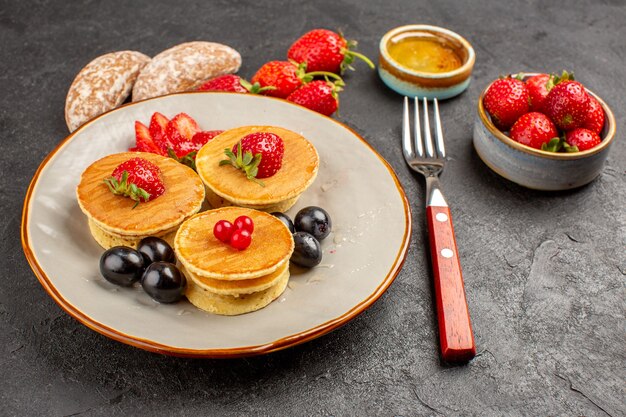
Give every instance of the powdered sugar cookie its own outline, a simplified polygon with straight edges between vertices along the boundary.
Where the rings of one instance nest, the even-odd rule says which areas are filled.
[[[206,80],[221,75],[237,72],[241,65],[241,56],[237,51],[230,47],[222,44],[202,41],[195,41],[177,45],[160,53],[153,58],[151,62],[142,69],[133,87],[132,100],[136,101],[172,93],[193,90]]]
[[[129,95],[135,82],[142,68],[150,61],[150,57],[135,51],[117,51],[97,57],[85,66],[78,74],[71,85],[66,98],[65,113],[66,124],[71,132],[89,120],[122,104]]]

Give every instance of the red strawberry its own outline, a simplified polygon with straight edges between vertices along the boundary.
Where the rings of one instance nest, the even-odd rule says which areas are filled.
[[[298,104],[325,115],[329,116],[335,112],[338,108],[339,102],[338,93],[341,91],[343,83],[338,82],[334,83],[329,81],[315,80],[297,89],[287,97],[287,100]]]
[[[543,144],[558,136],[558,132],[552,121],[548,117],[542,113],[536,112],[531,112],[523,115],[514,123],[510,130],[510,137],[514,140],[525,145],[541,150]]]
[[[568,80],[574,80],[574,74],[563,70],[561,75],[549,74],[539,74],[528,78],[525,82],[529,91],[531,100],[530,105],[530,111],[538,111],[543,112],[543,107],[547,96],[549,92],[557,83]]]
[[[588,112],[582,127],[583,127],[592,131],[599,135],[602,131],[605,121],[605,114],[600,104],[593,96],[589,95],[589,107]]]
[[[588,129],[584,128],[577,128],[567,132],[565,139],[567,143],[571,146],[577,147],[579,151],[582,151],[590,149],[600,144],[601,140],[598,134]]]
[[[115,168],[110,178],[105,179],[105,183],[114,194],[126,196],[137,202],[146,202],[154,199],[165,193],[165,188],[160,176],[161,171],[158,166],[143,158],[135,157],[124,162]]]
[[[195,150],[192,141],[193,136],[200,130],[195,120],[185,113],[180,113],[173,117],[169,122],[166,128],[166,135],[172,146],[172,148],[177,157],[181,158],[191,151]]]
[[[530,111],[536,112],[542,110],[543,104],[548,93],[547,85],[549,80],[551,76],[548,74],[538,74],[527,79],[525,83],[528,89],[530,97]]]
[[[169,140],[166,134],[166,129],[169,122],[168,118],[159,112],[155,112],[152,116],[150,122],[149,128],[149,132],[155,144],[161,151],[161,155],[166,155],[168,147],[173,147],[173,144]]]
[[[304,71],[292,63],[287,61],[270,61],[265,64],[256,72],[252,78],[253,83],[259,83],[262,87],[273,86],[276,88],[265,92],[266,95],[283,98],[285,98],[302,84],[301,75]]]
[[[294,91],[302,85],[312,81],[314,76],[327,76],[343,82],[339,76],[332,73],[320,71],[306,73],[306,64],[295,65],[294,63],[287,61],[270,61],[265,64],[256,72],[252,78],[253,83],[258,83],[262,89],[264,88],[264,94],[275,97],[286,98]]]
[[[550,90],[544,104],[544,111],[552,120],[559,129],[564,130],[570,130],[582,126],[585,121],[589,107],[589,96],[586,92],[584,87],[581,83],[571,80],[567,80],[558,83]]]
[[[221,76],[209,80],[203,83],[197,90],[204,91],[218,91],[231,92],[248,93],[248,89],[243,86],[241,77],[233,74],[229,74]]]
[[[132,151],[137,151],[154,153],[161,154],[159,147],[154,143],[149,131],[148,127],[147,127],[139,121],[135,121],[136,146],[128,149]]]
[[[270,86],[265,87],[261,87],[259,83],[252,84],[237,75],[231,74],[220,76],[209,80],[202,84],[198,89],[200,91],[212,91],[229,92],[248,93],[257,94],[270,89],[275,88]]]
[[[509,129],[517,119],[529,111],[530,96],[527,88],[523,81],[510,77],[499,79],[493,82],[485,94],[483,101],[485,109],[491,117],[492,121],[497,128],[504,131]]]
[[[347,69],[353,69],[350,65],[356,57],[364,61],[374,70],[374,65],[370,59],[365,56],[349,49],[356,46],[356,41],[348,41],[339,34],[329,30],[323,29],[315,29],[304,34],[292,44],[288,51],[288,58],[299,63],[306,63],[308,71],[324,71],[341,74]]]
[[[201,147],[216,136],[223,132],[222,130],[215,130],[213,131],[200,131],[194,134],[191,140],[182,140],[176,143],[175,148],[169,148],[167,154],[168,156],[189,167],[195,171],[196,169],[195,160],[197,152]]]
[[[267,132],[256,132],[244,136],[239,142],[233,146],[232,150],[227,149],[225,152],[229,159],[220,161],[220,165],[231,165],[243,171],[249,180],[253,180],[262,185],[264,184],[256,179],[271,177],[281,168],[284,151],[284,144],[282,138],[275,134]]]
[[[195,134],[192,138],[192,143],[196,146],[198,150],[205,144],[211,140],[215,137],[223,132],[223,130],[214,130],[210,131],[201,131]]]

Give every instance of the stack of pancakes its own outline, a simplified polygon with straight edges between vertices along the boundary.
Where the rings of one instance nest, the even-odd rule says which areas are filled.
[[[186,295],[190,302],[199,308],[209,312],[224,315],[237,315],[257,310],[264,307],[280,296],[286,287],[289,279],[289,260],[294,248],[293,237],[285,225],[273,216],[263,212],[239,207],[225,207],[202,212],[190,218],[181,225],[175,237],[174,246],[183,272],[187,278],[187,290]],[[213,229],[218,220],[227,220],[232,223],[238,217],[243,215],[250,217],[254,223],[254,230],[251,244],[247,249],[240,251],[217,239],[213,234]]]
[[[271,126],[244,126],[224,131],[201,148],[196,157],[197,172],[206,187],[206,199],[213,208],[235,205],[270,212],[278,211],[284,212],[294,205],[298,198],[315,180],[319,166],[319,156],[314,146],[302,136],[287,129]],[[244,173],[230,165],[219,166],[219,161],[226,159],[224,149],[232,149],[244,136],[258,132],[271,132],[282,138],[284,145],[284,152],[281,169],[271,177],[262,179],[264,186],[247,179]]]
[[[96,241],[105,249],[120,245],[135,247],[142,238],[150,236],[157,236],[171,243],[180,224],[201,209],[205,196],[203,183],[193,170],[169,158],[149,153],[137,152],[126,152],[109,155],[96,161],[85,170],[81,176],[76,192],[79,206],[87,217],[90,231]],[[103,180],[111,176],[115,168],[124,162],[135,157],[140,157],[146,159],[159,167],[165,191],[161,196],[147,202],[143,202],[135,206],[136,202],[129,198],[113,194]]]

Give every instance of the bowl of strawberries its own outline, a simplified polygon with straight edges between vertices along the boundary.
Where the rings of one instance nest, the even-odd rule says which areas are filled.
[[[517,74],[499,78],[488,85],[481,94],[478,101],[478,110],[474,125],[473,142],[479,157],[496,173],[524,187],[549,191],[577,188],[594,180],[602,170],[611,145],[615,138],[615,118],[610,108],[601,98],[574,79],[573,74],[564,71],[560,74]]]

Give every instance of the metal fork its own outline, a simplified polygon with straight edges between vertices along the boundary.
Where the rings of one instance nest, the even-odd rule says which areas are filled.
[[[423,98],[423,130],[420,123],[419,98],[414,98],[414,132],[412,136],[411,130],[409,97],[404,97],[402,140],[404,158],[410,167],[424,176],[426,181],[426,213],[431,254],[442,358],[449,362],[465,362],[471,360],[476,354],[475,345],[467,303],[450,210],[441,190],[438,178],[445,165],[445,151],[443,135],[437,99],[433,100],[435,132],[435,141],[433,142],[429,120],[428,101]]]

